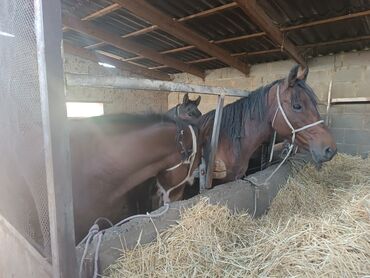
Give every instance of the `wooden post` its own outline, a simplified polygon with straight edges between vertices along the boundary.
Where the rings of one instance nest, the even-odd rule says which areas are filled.
[[[52,260],[53,277],[57,278],[70,278],[77,277],[73,208],[72,189],[69,149],[69,137],[67,133],[67,123],[64,88],[63,70],[63,66],[61,54],[62,34],[61,11],[61,5],[60,1],[41,0],[35,0],[35,24],[37,44],[37,53],[42,119],[46,174],[48,198]]]
[[[329,85],[328,96],[327,104],[326,115],[325,123],[328,127],[329,125],[329,117],[331,105],[331,101],[332,97],[331,99],[332,91],[332,80],[331,80]]]
[[[213,127],[211,143],[211,151],[209,155],[207,169],[206,179],[206,183],[205,188],[209,189],[212,188],[214,162],[218,146],[220,128],[222,117],[224,101],[225,94],[220,94],[218,98],[218,102],[217,107],[215,113],[215,117]]]

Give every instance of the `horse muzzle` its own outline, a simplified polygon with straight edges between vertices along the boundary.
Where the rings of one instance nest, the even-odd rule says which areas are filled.
[[[335,145],[333,146],[325,146],[321,148],[313,148],[310,150],[311,152],[312,157],[315,162],[315,163],[320,164],[331,160],[337,153],[337,149]]]

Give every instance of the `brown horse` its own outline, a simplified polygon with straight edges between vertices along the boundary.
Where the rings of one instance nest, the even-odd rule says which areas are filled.
[[[196,129],[192,128],[190,124],[179,119],[174,120],[164,115],[153,114],[149,115],[138,115],[121,114],[117,115],[108,115],[86,119],[70,120],[70,139],[75,220],[76,240],[80,240],[99,217],[105,217],[115,223],[123,218],[124,197],[129,191],[149,178],[159,176],[161,182],[167,186],[176,185],[191,174],[197,165],[195,161],[194,138],[196,134]],[[175,170],[165,171],[175,165],[179,165]],[[171,179],[169,182],[167,176]]]
[[[294,66],[286,79],[278,80],[264,87],[259,88],[246,97],[226,106],[222,115],[219,143],[216,155],[219,164],[224,165],[223,174],[217,168],[214,176],[221,177],[213,183],[218,184],[238,179],[244,176],[252,155],[260,145],[270,139],[274,131],[283,138],[291,140],[294,133],[295,143],[302,148],[310,152],[315,163],[319,164],[332,159],[336,152],[336,144],[328,129],[320,120],[320,116],[317,107],[317,99],[315,94],[305,81],[308,74],[308,68],[298,77],[299,66]],[[208,137],[204,146],[206,157],[210,150],[210,136],[214,122],[215,110],[203,115],[200,121],[201,136]]]
[[[201,96],[200,96],[195,100],[190,100],[188,94],[189,93],[186,93],[183,98],[183,102],[170,109],[166,114],[172,118],[180,118],[186,120],[199,119],[202,115],[202,114],[198,108],[199,105],[201,100]]]

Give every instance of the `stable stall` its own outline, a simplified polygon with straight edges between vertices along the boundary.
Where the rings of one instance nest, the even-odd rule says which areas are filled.
[[[1,144],[2,156],[0,160],[0,277],[97,277],[104,273],[113,277],[129,277],[133,275],[148,275],[150,268],[143,267],[138,274],[131,271],[141,251],[149,253],[178,245],[160,245],[161,241],[171,240],[171,233],[187,238],[177,229],[190,218],[201,223],[212,223],[211,218],[219,215],[220,221],[211,228],[226,222],[233,226],[238,221],[266,234],[268,226],[275,232],[271,240],[273,248],[262,251],[244,246],[253,234],[237,227],[235,235],[225,229],[223,244],[211,246],[210,252],[194,253],[202,267],[198,269],[187,261],[186,267],[195,276],[206,276],[207,263],[212,276],[263,276],[287,274],[275,265],[291,263],[304,270],[292,273],[299,275],[317,268],[316,276],[367,276],[370,270],[364,261],[369,260],[370,246],[362,239],[369,236],[369,195],[365,193],[369,185],[368,160],[364,160],[370,152],[370,51],[370,4],[365,1],[312,1],[299,3],[289,0],[280,1],[162,0],[84,0],[26,1],[7,0],[0,2],[0,82]],[[71,148],[69,118],[81,118],[93,116],[126,113],[140,114],[150,112],[162,114],[180,103],[185,93],[192,99],[199,97],[198,108],[204,115],[215,108],[210,138],[210,151],[204,153],[197,172],[201,194],[187,200],[168,204],[148,214],[133,216],[122,214],[121,222],[103,232],[91,223],[92,228],[81,243],[76,245],[73,205],[72,177],[76,170],[71,162],[76,150]],[[276,117],[289,129],[288,140],[295,141],[295,134],[321,125],[324,120],[334,138],[338,152],[356,156],[352,157],[341,154],[319,172],[306,165],[308,158],[296,154],[293,159],[287,157],[298,149],[292,147],[273,153],[275,139],[269,138],[255,154],[258,172],[244,178],[212,188],[213,170],[215,166],[224,110],[227,105],[248,96],[259,87],[266,88],[276,80],[285,80],[295,63],[311,71],[304,79],[316,95],[321,119],[308,119],[303,125],[293,126],[286,104],[279,99],[280,91],[274,91],[278,99],[272,124],[273,129]],[[178,276],[179,267],[162,257],[152,276]],[[285,235],[302,249],[288,249],[284,258],[284,241],[280,245],[273,241]],[[329,206],[319,206],[313,195],[301,188],[302,184],[323,193],[317,198]],[[333,209],[333,214],[314,214],[307,200],[324,210]],[[139,206],[132,194],[122,198],[122,205]],[[259,258],[265,256],[257,268],[246,254],[251,251]],[[231,242],[243,255],[244,261],[232,257]],[[291,222],[297,230],[280,229],[279,223]],[[339,236],[331,229],[335,226],[344,233],[354,233],[353,237]],[[142,255],[143,264],[153,266],[153,258]],[[336,175],[337,190],[329,180],[329,175]],[[334,233],[327,235],[316,232],[324,227]],[[333,157],[334,149],[326,147],[327,156]],[[316,239],[317,246],[310,240],[303,240],[301,235]],[[178,260],[185,260],[170,253],[162,253]],[[288,208],[297,209],[290,219]],[[323,242],[327,239],[325,249],[317,249]],[[262,236],[256,243],[269,241]],[[292,262],[296,255],[305,259]],[[287,217],[280,221],[279,211]],[[289,199],[284,209],[284,195]],[[333,244],[333,234],[340,239]],[[326,259],[315,256],[321,252]],[[351,231],[348,222],[357,229]],[[271,215],[264,216],[271,208]],[[297,221],[303,215],[304,221]]]

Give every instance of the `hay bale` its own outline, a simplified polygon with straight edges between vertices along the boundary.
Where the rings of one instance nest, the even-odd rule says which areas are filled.
[[[178,224],[158,235],[157,241],[143,246],[138,244],[134,250],[123,250],[121,259],[107,269],[106,274],[110,277],[242,277],[250,276],[277,277],[294,276],[317,277],[323,276],[338,277],[349,277],[370,275],[370,159],[364,160],[360,158],[341,154],[317,172],[312,165],[307,165],[288,180],[287,184],[279,193],[272,204],[268,215],[256,220],[244,213],[233,214],[225,207],[209,204],[204,198],[195,206],[182,212],[181,219]]]

